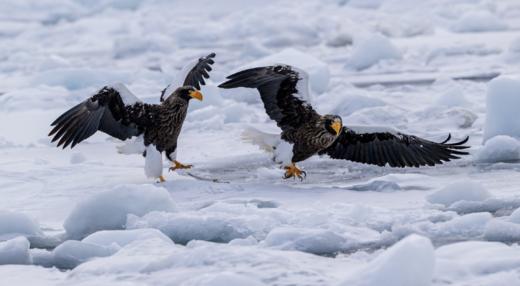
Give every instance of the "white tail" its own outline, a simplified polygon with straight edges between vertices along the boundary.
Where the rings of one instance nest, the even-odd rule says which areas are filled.
[[[246,129],[245,129],[241,135],[242,141],[253,144],[257,146],[263,150],[267,152],[274,153],[275,147],[279,144],[281,139],[279,134],[272,134],[263,132],[253,127],[250,126]]]
[[[279,134],[266,133],[250,126],[242,132],[242,141],[253,144],[259,147],[263,150],[267,152],[272,154],[272,158],[274,162],[283,164],[287,165],[291,162],[293,145],[281,139]]]

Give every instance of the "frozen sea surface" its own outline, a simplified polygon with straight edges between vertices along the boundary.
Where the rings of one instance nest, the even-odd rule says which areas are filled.
[[[520,126],[516,107],[520,101],[520,3],[515,0],[490,1],[468,0],[414,1],[378,0],[242,1],[236,0],[142,1],[29,0],[0,2],[0,34],[0,275],[6,285],[349,285],[366,286],[387,285],[520,285]],[[308,175],[305,181],[282,180],[283,171],[270,154],[241,139],[243,131],[253,128],[273,134],[280,130],[267,118],[256,90],[220,90],[216,87],[227,75],[244,67],[278,62],[292,64],[308,72],[313,105],[321,113],[340,114],[347,125],[389,127],[432,140],[443,141],[450,132],[455,140],[470,136],[470,155],[445,165],[415,169],[392,169],[314,157],[300,164]],[[55,149],[47,136],[50,121],[106,84],[122,83],[146,102],[157,103],[161,91],[187,62],[214,51],[218,54],[209,82],[202,90],[205,101],[192,103],[180,138],[177,157],[181,162],[194,164],[193,170],[167,173],[167,183],[159,184],[146,178],[143,169],[143,156],[118,154],[130,148],[99,133],[71,150]]]

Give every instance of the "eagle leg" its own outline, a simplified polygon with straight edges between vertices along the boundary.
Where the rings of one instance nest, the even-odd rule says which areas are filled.
[[[163,183],[167,180],[163,177],[165,176],[160,175],[162,176],[159,176],[159,179],[160,183]]]
[[[302,182],[305,177],[306,177],[306,173],[307,172],[303,171],[296,166],[294,162],[289,166],[285,166],[284,168],[286,171],[283,179],[296,178],[294,179],[299,178]]]
[[[170,171],[174,171],[180,169],[189,169],[193,167],[193,165],[189,164],[183,164],[175,160],[174,160],[172,165],[169,169]]]

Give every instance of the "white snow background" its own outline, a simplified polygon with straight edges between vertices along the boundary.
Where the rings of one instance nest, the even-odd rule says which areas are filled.
[[[214,0],[171,1],[161,0],[4,0],[0,2],[0,242],[0,285],[346,285],[351,286],[520,285],[520,2],[516,0],[310,0],[306,1]],[[438,142],[451,133],[455,140],[470,136],[471,155],[438,167],[392,169],[315,157],[300,164],[308,174],[306,181],[282,180],[283,171],[264,150],[241,140],[241,132],[251,127],[276,133],[278,127],[267,118],[255,89],[220,90],[215,86],[240,68],[276,62],[293,64],[309,72],[313,106],[320,112],[340,114],[345,124],[388,126]],[[71,150],[55,149],[47,136],[52,119],[109,83],[121,82],[146,102],[158,102],[160,92],[186,63],[214,51],[218,55],[208,84],[203,88],[204,102],[192,102],[179,142],[177,159],[195,166],[190,172],[167,173],[167,182],[160,185],[144,177],[142,156],[117,154],[119,142],[99,133]]]

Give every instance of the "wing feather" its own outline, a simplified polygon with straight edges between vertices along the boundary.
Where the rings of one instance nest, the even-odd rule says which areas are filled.
[[[201,85],[205,85],[206,84],[205,80],[210,78],[209,72],[212,71],[212,66],[215,62],[214,59],[216,56],[215,52],[208,55],[200,58],[183,67],[181,71],[177,74],[176,79],[173,83],[169,84],[161,93],[160,100],[161,102],[168,96],[173,93],[176,88],[183,86],[192,86],[199,90],[201,89]]]
[[[99,130],[119,139],[124,140],[139,135],[142,131],[136,123],[132,121],[132,117],[127,108],[131,105],[125,105],[124,101],[118,89],[111,87],[103,87],[98,93],[70,109],[57,118],[50,126],[55,126],[48,135],[53,137],[52,142],[58,141],[57,146],[61,146],[65,148],[69,146],[73,147],[89,137]],[[133,105],[143,106],[141,102],[137,102]]]
[[[254,88],[258,89],[265,108],[266,112],[272,120],[276,121],[278,126],[284,131],[295,129],[306,123],[317,119],[320,115],[303,99],[308,97],[308,86],[302,87],[300,80],[307,78],[307,75],[302,75],[303,71],[297,70],[290,66],[283,65],[259,67],[243,70],[227,77],[227,81],[218,86],[222,88],[235,88],[239,87]],[[308,80],[303,82],[308,84]]]
[[[468,137],[458,142],[448,143],[451,135],[447,139],[439,143],[423,139],[418,137],[395,132],[357,133],[345,127],[336,141],[328,148],[320,152],[320,154],[328,154],[331,158],[338,159],[343,159],[357,162],[382,166],[389,165],[392,167],[418,167],[426,165],[431,166],[456,159],[468,154],[464,149],[470,148],[464,144],[468,141]]]

